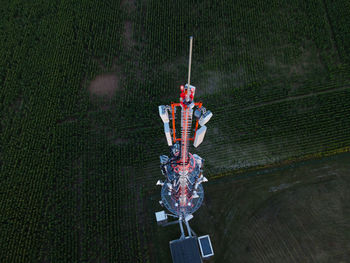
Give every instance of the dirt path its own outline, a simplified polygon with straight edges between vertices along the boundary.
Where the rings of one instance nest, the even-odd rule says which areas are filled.
[[[343,88],[338,88],[329,90],[312,93],[303,95],[296,96],[292,96],[287,98],[276,100],[270,102],[262,103],[258,104],[243,108],[240,110],[247,110],[251,109],[265,106],[283,102],[288,101],[296,100],[319,95],[324,94],[332,93],[333,92],[345,90],[349,89],[350,91],[350,87],[341,87]]]
[[[136,43],[133,38],[133,23],[130,21],[126,21],[124,25],[124,33],[125,43],[127,47],[131,47],[135,45]]]

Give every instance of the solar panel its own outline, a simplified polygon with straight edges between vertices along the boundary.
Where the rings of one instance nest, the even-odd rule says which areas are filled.
[[[198,238],[199,243],[201,252],[202,253],[202,257],[205,258],[209,257],[213,255],[215,255],[214,254],[211,243],[209,235],[205,235],[207,236],[202,236]]]

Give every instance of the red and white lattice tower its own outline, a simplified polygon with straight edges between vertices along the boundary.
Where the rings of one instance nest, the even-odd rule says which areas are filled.
[[[190,80],[192,53],[192,43],[193,39],[191,36],[190,41],[189,63],[188,80],[185,86],[181,85],[179,103],[171,103],[171,106],[163,105],[159,106],[159,112],[164,124],[164,130],[168,144],[170,147],[170,156],[164,155],[160,156],[161,170],[166,179],[164,181],[158,180],[157,184],[162,186],[160,203],[164,206],[175,216],[182,218],[191,215],[201,206],[204,196],[204,192],[201,183],[207,181],[202,172],[203,164],[203,159],[197,155],[189,153],[189,146],[191,142],[196,148],[202,143],[207,129],[205,125],[210,119],[213,114],[205,109],[200,102],[194,102],[194,97],[196,88],[190,84]],[[181,109],[181,138],[176,138],[176,113],[177,109]],[[194,127],[192,127],[192,119],[193,115],[195,120]],[[191,131],[194,130],[192,138]]]

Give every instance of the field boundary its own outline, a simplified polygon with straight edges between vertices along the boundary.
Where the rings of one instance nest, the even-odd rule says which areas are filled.
[[[350,89],[350,87],[346,86],[347,87],[344,87],[333,89],[326,90],[308,94],[293,96],[281,99],[263,103],[250,106],[240,109],[243,110],[247,110],[261,107],[279,103],[287,101],[291,101],[295,100],[302,99],[314,96],[318,96],[318,95],[330,93]]]
[[[292,157],[278,162],[266,164],[267,165],[261,165],[248,168],[245,168],[239,169],[235,171],[230,171],[226,172],[216,175],[210,177],[211,180],[220,178],[225,177],[230,175],[241,174],[247,172],[251,172],[257,170],[271,168],[287,165],[297,162],[320,158],[334,155],[342,153],[350,152],[350,146],[346,146],[344,147],[335,149],[321,152],[317,152],[312,154],[309,154],[298,157]]]

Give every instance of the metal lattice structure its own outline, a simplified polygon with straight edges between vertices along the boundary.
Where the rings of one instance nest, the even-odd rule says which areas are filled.
[[[203,141],[207,127],[205,125],[213,115],[203,107],[201,102],[194,102],[194,98],[196,87],[190,85],[191,59],[192,57],[192,36],[190,42],[189,69],[188,78],[188,82],[185,86],[181,85],[179,103],[171,103],[171,105],[163,105],[159,106],[159,113],[164,123],[164,130],[168,144],[170,147],[170,156],[164,155],[160,156],[161,168],[162,173],[165,177],[164,181],[158,180],[157,185],[162,185],[160,203],[166,207],[174,216],[183,218],[194,213],[202,204],[204,196],[204,191],[201,183],[208,181],[203,175],[203,166],[204,160],[196,154],[190,154],[189,149],[191,141],[196,148]],[[175,122],[177,109],[181,109],[181,138],[176,138],[176,124]],[[193,117],[195,121],[193,137],[191,137],[192,121]]]
[[[164,181],[158,180],[156,184],[162,186],[161,191],[161,201],[158,202],[167,209],[171,214],[167,214],[163,211],[155,212],[157,223],[164,226],[176,223],[178,222],[181,230],[181,239],[170,241],[170,249],[174,263],[187,263],[202,262],[202,258],[204,259],[214,255],[211,245],[209,236],[201,243],[187,222],[193,218],[193,213],[198,210],[202,203],[204,198],[204,191],[202,183],[207,181],[203,174],[203,166],[204,160],[196,154],[191,154],[188,149],[191,141],[196,148],[202,143],[207,129],[205,125],[210,119],[213,114],[202,106],[202,102],[194,103],[194,97],[196,88],[190,85],[191,62],[192,56],[192,42],[193,38],[191,36],[190,44],[188,81],[185,86],[181,85],[179,103],[171,103],[171,105],[163,105],[159,106],[159,113],[164,125],[164,130],[167,142],[170,147],[170,155],[160,155],[161,171],[165,177]],[[176,138],[176,112],[179,107],[181,111],[181,138]],[[179,219],[173,222],[167,222],[168,215]],[[188,231],[188,237],[185,236],[182,223],[185,223]],[[192,121],[194,116],[195,121],[193,137],[191,137]],[[200,255],[197,243],[198,242],[201,249],[201,257]]]

